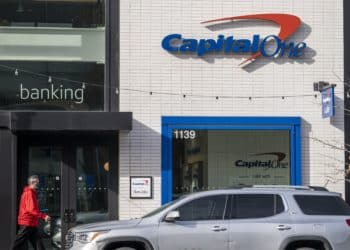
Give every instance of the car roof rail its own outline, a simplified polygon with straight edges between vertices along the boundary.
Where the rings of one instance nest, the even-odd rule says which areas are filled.
[[[308,186],[294,185],[253,185],[252,188],[261,188],[274,189],[285,189],[302,190],[311,190],[313,189]]]
[[[270,189],[283,189],[300,190],[319,191],[330,191],[326,188],[321,186],[301,185],[245,185],[241,184],[243,185],[236,185],[227,187],[227,189],[235,189],[254,188],[258,188],[265,189],[263,188]]]
[[[253,186],[254,185],[250,185],[238,184],[240,185],[235,185],[227,187],[226,189],[237,189],[248,188],[252,188]]]
[[[309,185],[308,187],[315,191],[324,191],[328,192],[330,191],[326,188],[321,186],[311,186]]]
[[[252,188],[268,188],[285,189],[302,190],[320,191],[330,191],[326,188],[321,186],[313,186],[309,185],[305,186],[299,185],[253,185]]]

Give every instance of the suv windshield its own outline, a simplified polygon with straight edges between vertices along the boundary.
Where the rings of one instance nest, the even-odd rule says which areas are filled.
[[[309,215],[332,215],[345,216],[350,215],[350,208],[343,199],[337,196],[313,195],[294,195],[295,200],[304,214]]]

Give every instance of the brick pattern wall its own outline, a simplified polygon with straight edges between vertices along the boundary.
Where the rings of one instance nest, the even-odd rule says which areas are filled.
[[[161,189],[161,115],[250,116],[299,116],[303,118],[302,131],[302,150],[303,184],[326,185],[329,189],[344,193],[343,171],[344,167],[344,147],[343,76],[343,8],[341,0],[289,0],[247,0],[186,0],[121,0],[120,43],[120,99],[121,111],[132,111],[134,116],[133,129],[130,133],[122,132],[120,138],[120,219],[138,217],[160,205]],[[250,38],[255,33],[265,35],[278,33],[278,27],[267,22],[256,22],[252,21],[236,25],[228,24],[211,29],[200,23],[211,19],[257,13],[289,13],[299,16],[303,22],[301,28],[293,37],[293,41],[305,41],[309,46],[302,59],[292,60],[285,57],[276,59],[260,58],[246,70],[237,66],[247,55],[225,55],[212,54],[202,58],[189,55],[171,55],[160,47],[164,36],[174,33],[180,33],[189,38],[216,38],[217,34],[232,35],[242,38]],[[230,96],[283,96],[313,94],[313,85],[314,81],[326,81],[337,84],[336,91],[336,116],[331,119],[321,119],[321,97],[316,97],[241,99],[229,98],[216,100],[215,98],[191,97],[182,98],[182,94]],[[129,175],[150,175],[154,177],[154,200],[129,200]],[[126,89],[134,89],[147,91],[179,93],[171,96],[130,91]]]

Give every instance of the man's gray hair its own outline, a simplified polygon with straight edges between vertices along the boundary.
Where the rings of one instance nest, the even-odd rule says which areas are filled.
[[[36,175],[31,175],[28,179],[28,183],[29,185],[35,182],[39,181],[39,177]]]

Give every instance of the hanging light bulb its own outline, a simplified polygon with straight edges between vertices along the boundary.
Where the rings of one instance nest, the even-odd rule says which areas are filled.
[[[119,90],[120,89],[116,88],[115,91],[115,92],[118,96],[119,93]]]
[[[48,83],[52,83],[52,78],[53,77],[49,76],[48,81]]]
[[[84,88],[86,87],[84,81],[82,84],[82,89],[86,89]]]
[[[15,76],[18,76],[19,74],[19,73],[18,69],[15,69]]]

